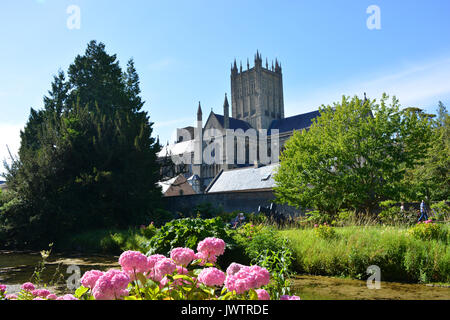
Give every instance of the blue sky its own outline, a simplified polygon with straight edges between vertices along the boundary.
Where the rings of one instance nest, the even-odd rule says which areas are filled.
[[[42,109],[42,99],[50,87],[53,75],[60,69],[66,70],[77,54],[82,54],[88,42],[93,39],[105,43],[108,52],[116,54],[123,67],[132,56],[141,79],[142,95],[154,126],[154,130],[164,142],[170,139],[175,128],[194,124],[198,100],[202,103],[204,114],[212,109],[221,114],[225,91],[230,94],[230,65],[235,58],[245,66],[248,57],[251,65],[257,48],[265,59],[281,61],[283,69],[285,115],[289,116],[315,110],[322,104],[329,104],[340,99],[342,94],[351,95],[367,93],[369,97],[379,99],[382,92],[397,96],[403,106],[418,106],[434,112],[439,100],[450,107],[450,1],[358,0],[285,1],[249,0],[205,1],[93,0],[0,0],[0,159],[7,158],[6,143],[15,153],[19,145],[19,132],[27,120],[30,108]],[[369,30],[365,22],[371,16],[366,11],[371,4],[380,7],[381,30]],[[69,29],[66,22],[71,15],[66,10],[71,4],[80,8],[80,29]]]

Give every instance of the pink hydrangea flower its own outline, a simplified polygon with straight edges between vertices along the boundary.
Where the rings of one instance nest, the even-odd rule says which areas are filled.
[[[270,296],[268,292],[264,289],[257,289],[255,290],[258,296],[258,299],[261,300],[270,300]]]
[[[205,284],[207,286],[219,286],[223,285],[224,282],[226,277],[225,273],[216,268],[212,267],[210,267],[202,270],[200,274],[198,276],[198,282]]]
[[[159,254],[155,254],[148,257],[147,260],[148,269],[153,269],[157,261],[161,259],[163,259],[167,258],[163,255]]]
[[[195,253],[192,249],[188,248],[175,248],[171,250],[170,257],[177,265],[186,266],[193,260],[196,258]]]
[[[46,298],[49,300],[56,300],[58,297],[54,294],[49,294]]]
[[[221,239],[212,237],[208,237],[203,240],[203,241],[199,242],[197,247],[197,251],[203,253],[207,255],[211,255],[218,256],[223,254],[225,249],[225,242]]]
[[[226,271],[227,275],[233,275],[238,272],[241,268],[245,267],[244,265],[237,263],[231,263],[227,269]]]
[[[243,266],[239,271],[234,274],[227,275],[225,282],[226,288],[231,291],[235,290],[237,294],[242,294],[242,293],[251,289],[256,289],[268,284],[270,280],[270,273],[264,268],[257,266],[250,266],[252,267]]]
[[[195,254],[195,259],[199,259],[201,260],[200,265],[205,265],[205,263],[210,263],[215,264],[217,261],[217,256],[213,254],[211,254],[204,252],[199,252]]]
[[[26,291],[32,292],[31,291],[35,290],[35,286],[30,282],[25,282],[27,283],[22,284],[21,288]]]
[[[4,297],[8,300],[14,300],[18,299],[18,296],[14,294],[8,294]]]
[[[288,295],[282,295],[280,298],[280,300],[300,300],[300,297],[295,295],[290,296]]]
[[[1,285],[0,283],[0,293],[4,293],[6,290],[6,285]]]
[[[92,290],[94,287],[98,279],[104,274],[102,271],[96,270],[92,270],[85,272],[81,279],[81,283],[84,287],[89,288]]]
[[[111,300],[118,299],[125,295],[128,295],[128,291],[126,289],[130,281],[130,277],[124,272],[116,269],[112,269],[107,272],[100,277],[97,281],[92,291],[93,296],[97,300]]]
[[[129,274],[132,273],[143,273],[148,271],[148,260],[146,256],[140,252],[134,251],[129,250],[122,253],[119,259],[119,263],[122,267],[123,270]]]
[[[264,286],[268,284],[270,280],[270,274],[267,269],[261,267],[256,265],[250,267],[249,271],[254,275],[256,283],[255,284],[255,288],[258,288]]]
[[[159,259],[156,263],[154,269],[154,280],[159,281],[161,281],[165,275],[170,274],[171,274],[175,271],[177,266],[176,265],[174,261],[168,258],[163,258],[165,259]]]
[[[79,299],[75,297],[71,294],[67,294],[63,296],[57,298],[56,300],[79,300]]]
[[[38,297],[46,298],[50,293],[50,291],[46,289],[38,289],[31,291],[32,295]]]

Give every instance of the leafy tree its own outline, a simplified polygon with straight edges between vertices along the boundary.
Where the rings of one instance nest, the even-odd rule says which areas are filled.
[[[450,118],[447,109],[443,103],[439,102],[437,113],[437,117],[433,122],[433,127],[432,144],[425,156],[424,163],[408,170],[405,180],[410,186],[408,196],[409,199],[414,200],[425,198],[431,201],[449,200],[450,196]]]
[[[108,55],[103,44],[91,40],[84,55],[78,55],[68,69],[68,77],[61,71],[55,76],[48,95],[44,99],[44,108],[38,111],[31,109],[29,119],[21,135],[19,157],[7,170],[7,184],[18,196],[22,209],[9,210],[3,214],[0,223],[10,234],[23,242],[39,242],[54,241],[62,237],[68,232],[105,227],[125,227],[129,225],[145,224],[151,221],[152,212],[158,207],[161,193],[156,184],[159,179],[159,166],[156,161],[156,154],[161,148],[152,136],[152,124],[146,111],[141,111],[144,104],[140,96],[139,78],[132,59],[128,62],[126,71],[122,71],[115,55]]]
[[[274,178],[277,183],[275,193],[279,202],[300,207],[318,209],[333,215],[341,209],[354,209],[360,212],[371,212],[381,200],[400,198],[406,187],[403,180],[406,168],[410,168],[421,161],[429,146],[430,128],[430,119],[415,112],[400,112],[398,100],[394,97],[390,105],[385,104],[388,98],[384,93],[379,105],[369,100],[362,101],[357,97],[350,99],[344,96],[341,103],[335,103],[333,107],[323,105],[320,109],[320,115],[308,130],[297,131],[286,143],[285,148],[280,157],[280,166]]]

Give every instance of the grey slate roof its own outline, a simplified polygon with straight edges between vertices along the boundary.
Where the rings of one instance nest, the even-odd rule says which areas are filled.
[[[235,118],[229,117],[229,129],[233,129],[234,130],[238,129],[242,129],[245,131],[251,128],[252,128],[250,124],[248,122],[241,120]],[[215,114],[216,117],[219,122],[222,126],[223,128],[224,124],[224,117],[223,115]]]
[[[270,189],[275,186],[275,182],[273,179],[273,175],[280,164],[273,164],[257,168],[251,167],[226,171],[222,171],[216,179],[207,187],[206,193],[252,190],[257,189]]]
[[[301,130],[310,127],[313,122],[313,119],[321,115],[319,111],[313,111],[311,112],[302,114],[282,119],[277,120],[273,120],[268,130],[270,135],[270,130],[274,129],[278,129],[280,134],[286,132],[294,130]]]

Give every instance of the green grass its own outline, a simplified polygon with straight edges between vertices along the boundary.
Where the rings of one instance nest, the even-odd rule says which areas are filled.
[[[149,240],[137,229],[130,229],[126,230],[107,230],[105,229],[88,231],[71,236],[59,243],[55,243],[55,247],[59,251],[69,252],[73,251],[89,253],[96,253],[119,254],[127,250],[139,250],[144,251],[143,246],[144,242]]]
[[[375,265],[380,266],[382,279],[391,281],[426,282],[450,282],[450,266],[449,225],[444,225],[442,230],[447,231],[447,237],[440,240],[420,240],[415,238],[408,233],[406,228],[396,227],[370,226],[355,226],[336,228],[336,237],[332,239],[324,239],[317,236],[312,229],[296,229],[280,230],[279,232],[290,240],[295,259],[294,266],[296,272],[317,275],[322,275],[348,277],[359,279],[366,279],[370,276],[366,273],[368,266]]]

